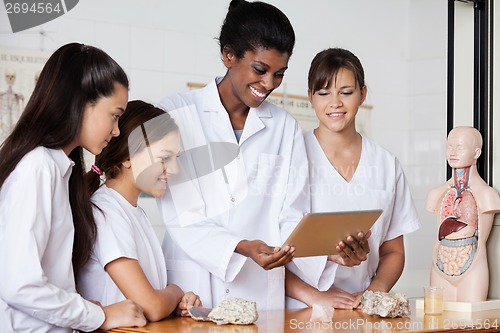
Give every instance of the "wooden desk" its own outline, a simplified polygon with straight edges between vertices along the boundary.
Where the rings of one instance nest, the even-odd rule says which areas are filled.
[[[367,315],[358,310],[335,310],[333,321],[328,323],[314,322],[308,322],[313,309],[260,311],[259,318],[255,325],[219,325],[209,322],[199,322],[189,318],[171,318],[160,322],[150,323],[144,327],[114,329],[110,332],[124,333],[137,332],[166,332],[189,333],[294,333],[311,332],[315,333],[330,332],[357,332],[374,333],[397,332],[500,332],[500,310],[493,310],[470,313],[445,311],[441,316],[432,316],[424,315],[421,309],[415,311],[415,301],[410,302],[411,317],[393,319]]]

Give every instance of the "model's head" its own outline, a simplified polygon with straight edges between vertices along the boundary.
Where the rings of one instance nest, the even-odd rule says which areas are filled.
[[[178,127],[168,113],[148,103],[137,100],[129,102],[125,112],[119,121],[120,136],[113,138],[105,149],[96,158],[95,164],[105,175],[107,179],[116,179],[126,172],[130,172],[139,190],[158,197],[162,195],[166,186],[167,178],[177,171],[176,157],[179,152],[180,143]],[[90,188],[91,192],[95,191],[99,185],[98,175],[91,171],[86,175],[92,184]]]
[[[270,49],[274,49],[281,53],[287,54],[289,58],[293,51],[295,40],[295,36],[293,28],[286,15],[277,8],[269,4],[262,2],[248,2],[244,0],[232,0],[227,14],[221,29],[219,40],[221,53],[223,53],[225,48],[230,48],[237,58],[242,58],[246,51],[254,51],[259,48]]]
[[[481,133],[476,128],[467,126],[460,126],[452,129],[448,136],[446,153],[447,155],[447,160],[451,168],[464,168],[476,164],[477,160],[481,154],[481,150],[483,142]]]
[[[316,54],[311,63],[308,76],[308,88],[310,93],[313,94],[320,89],[329,88],[334,85],[338,73],[343,69],[349,69],[354,75],[354,77],[361,90],[365,85],[364,69],[359,59],[350,51],[340,48],[330,48]]]

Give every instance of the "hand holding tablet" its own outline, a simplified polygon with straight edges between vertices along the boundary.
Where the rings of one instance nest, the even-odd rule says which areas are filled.
[[[360,211],[333,212],[323,213],[309,213],[304,216],[297,226],[282,246],[290,245],[295,247],[294,257],[300,257],[330,255],[338,254],[337,247],[338,243],[342,240],[347,244],[346,238],[350,235],[356,236],[360,232],[367,233],[382,213],[382,210],[364,210]]]

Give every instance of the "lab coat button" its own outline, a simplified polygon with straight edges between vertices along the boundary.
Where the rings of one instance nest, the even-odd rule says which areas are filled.
[[[235,198],[233,197],[231,197],[231,202],[235,202]]]
[[[226,289],[226,293],[229,293],[229,289]]]

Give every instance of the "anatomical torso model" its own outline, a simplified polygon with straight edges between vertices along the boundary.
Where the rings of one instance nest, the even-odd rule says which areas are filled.
[[[431,190],[427,198],[426,209],[437,214],[438,232],[437,240],[434,250],[430,281],[431,286],[444,286],[444,300],[449,301],[475,302],[487,300],[489,281],[488,261],[486,250],[486,243],[491,230],[495,214],[500,211],[500,197],[497,191],[488,185],[480,176],[477,171],[476,162],[481,153],[482,141],[481,133],[472,127],[456,127],[449,133],[446,152],[448,163],[452,169],[453,173],[452,177],[443,185]]]

